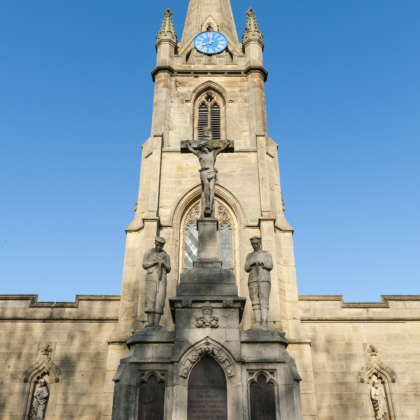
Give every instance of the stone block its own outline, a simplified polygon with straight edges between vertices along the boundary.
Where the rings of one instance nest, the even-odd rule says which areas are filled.
[[[315,394],[302,394],[301,396],[302,408],[302,414],[305,416],[316,416],[317,414],[317,403]]]
[[[323,334],[323,341],[328,342],[346,342],[346,336],[343,334]]]
[[[8,325],[7,329],[12,332],[32,332],[51,331],[52,327],[53,324],[49,323],[27,322],[16,322],[18,323],[8,324],[4,324],[4,325]],[[1,322],[0,325],[0,332],[2,329],[1,325],[3,325]]]
[[[81,406],[80,411],[80,415],[89,415],[100,416],[102,412],[102,405],[100,404],[96,405],[87,405]]]
[[[44,343],[45,342],[61,342],[61,343],[70,341],[69,340],[69,333],[65,332],[41,332],[37,333],[36,341]]]
[[[407,336],[406,334],[400,333],[387,333],[386,332],[385,337],[386,342],[397,343],[404,343],[408,341]]]
[[[80,413],[80,409],[82,406],[77,405],[57,404],[55,410],[55,415],[59,415],[61,416],[63,415],[71,417],[72,416],[78,416]]]
[[[334,355],[336,361],[346,361],[355,362],[360,361],[362,365],[367,359],[367,353],[338,353]]]
[[[318,383],[332,383],[341,382],[342,380],[341,373],[337,372],[314,372],[314,381]]]
[[[316,372],[326,372],[326,366],[325,362],[313,362],[312,367],[313,365],[313,371]]]
[[[80,331],[89,332],[91,329],[92,325],[91,323],[79,322],[74,322],[70,323],[59,323],[53,324],[53,330],[57,332],[69,332]],[[47,331],[49,330],[44,330]]]
[[[420,361],[416,361],[414,362],[408,362],[406,363],[406,367],[408,371],[420,371]]]
[[[326,362],[326,368],[327,372],[344,372],[345,370],[345,364],[342,362]]]
[[[409,405],[401,404],[401,413],[402,415],[407,417],[410,420],[418,419],[419,414],[419,410],[417,405]]]
[[[81,362],[77,364],[77,370],[86,371],[105,371],[106,369],[106,362]]]
[[[36,340],[36,333],[30,333],[26,332],[26,333],[11,332],[9,333],[3,333],[3,338],[4,342],[10,343],[14,342],[21,343],[34,343]]]
[[[371,343],[384,343],[385,341],[385,335],[383,334],[367,334],[365,335],[366,339],[366,342]]]
[[[315,387],[316,393],[354,393],[355,391],[355,384],[351,383],[323,383],[315,382]]]
[[[362,331],[364,333],[372,334],[385,333],[399,333],[400,331],[399,324],[397,323],[373,323],[371,324],[367,323],[361,325]]]

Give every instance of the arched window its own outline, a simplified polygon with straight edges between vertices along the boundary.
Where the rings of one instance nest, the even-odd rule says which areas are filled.
[[[196,139],[201,140],[203,135],[203,127],[212,127],[212,136],[213,140],[221,140],[227,137],[224,134],[225,131],[224,104],[221,96],[212,91],[207,91],[199,97],[196,102],[195,117],[195,125],[194,130]]]
[[[234,247],[233,228],[232,218],[229,212],[223,204],[215,200],[215,208],[218,210],[216,216],[219,221],[219,228],[218,243],[220,259],[222,260],[224,268],[234,269],[234,255],[233,251]],[[198,239],[197,220],[200,216],[200,201],[190,207],[186,214],[184,225],[184,243],[183,268],[189,268],[193,267],[193,261],[197,259]]]

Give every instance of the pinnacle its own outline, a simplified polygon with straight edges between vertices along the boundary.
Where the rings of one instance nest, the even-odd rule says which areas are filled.
[[[177,36],[176,36],[174,27],[172,17],[173,14],[169,8],[164,12],[165,16],[162,23],[160,31],[157,36],[158,41],[164,38],[174,40],[172,41],[177,42]]]
[[[258,23],[255,16],[255,11],[251,8],[250,7],[246,13],[248,16],[247,20],[244,34],[242,39],[243,43],[248,40],[250,36],[255,37],[262,39],[263,37],[259,28]]]

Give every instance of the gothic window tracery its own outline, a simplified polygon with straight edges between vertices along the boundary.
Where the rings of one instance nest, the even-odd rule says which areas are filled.
[[[212,127],[212,136],[213,140],[220,140],[225,137],[224,132],[224,105],[221,97],[215,91],[207,91],[198,98],[195,109],[195,138],[201,141],[203,134],[203,127]]]
[[[234,265],[233,250],[234,239],[233,234],[233,222],[230,213],[224,205],[216,200],[215,201],[215,206],[217,210],[216,216],[219,222],[219,229],[218,242],[220,259],[222,260],[224,268],[229,268],[233,269]],[[198,240],[197,220],[200,216],[200,201],[190,207],[185,218],[184,227],[184,253],[183,258],[184,264],[184,268],[189,268],[193,267],[193,261],[197,258]]]

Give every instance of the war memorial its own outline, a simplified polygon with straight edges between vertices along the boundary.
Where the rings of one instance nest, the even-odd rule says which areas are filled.
[[[263,64],[264,40],[253,9],[246,11],[244,34],[239,42],[229,0],[190,0],[181,41],[176,35],[171,11],[167,8],[156,42],[157,62],[152,74],[155,87],[151,136],[143,143],[139,192],[133,220],[126,230],[127,237],[121,296],[77,296],[75,302],[37,302],[37,295],[0,295],[0,420],[416,420],[420,419],[420,296],[383,296],[380,303],[346,303],[341,296],[298,296],[291,225],[285,219],[276,142],[268,136],[264,89],[269,75]]]

